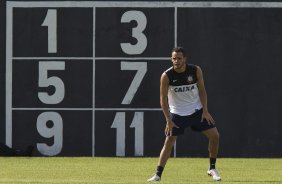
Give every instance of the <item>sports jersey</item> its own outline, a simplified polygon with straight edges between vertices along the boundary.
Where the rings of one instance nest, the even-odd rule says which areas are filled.
[[[167,75],[169,79],[168,99],[169,107],[170,112],[181,116],[185,116],[193,114],[197,109],[201,109],[202,105],[200,100],[199,93],[197,85],[197,77],[196,73],[197,69],[196,65],[188,64],[186,65],[186,69],[184,72],[178,73],[172,67],[166,70],[165,72]]]

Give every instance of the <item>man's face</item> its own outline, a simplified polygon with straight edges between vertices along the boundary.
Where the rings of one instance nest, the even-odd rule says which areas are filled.
[[[184,67],[186,63],[186,57],[184,57],[182,52],[172,52],[172,56],[171,58],[174,69],[180,69]]]

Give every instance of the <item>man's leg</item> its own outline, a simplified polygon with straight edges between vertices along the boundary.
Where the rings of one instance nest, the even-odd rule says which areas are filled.
[[[166,164],[168,159],[169,159],[171,152],[172,149],[174,145],[177,138],[177,136],[167,136],[165,140],[164,146],[163,147],[160,153],[159,161],[158,164],[157,168],[156,175],[155,175],[151,178],[147,180],[148,182],[155,181],[160,181],[161,176],[164,168]]]
[[[158,166],[165,167],[167,161],[170,156],[171,152],[172,149],[174,145],[177,138],[177,136],[167,136],[165,140],[164,146],[163,147],[160,153],[159,162],[158,161]]]
[[[218,151],[219,145],[219,133],[216,127],[209,129],[202,132],[207,137],[209,141],[208,147],[209,155],[210,158],[217,158]]]
[[[210,162],[210,167],[208,171],[208,174],[211,176],[213,176],[213,179],[218,181],[222,179],[221,178],[218,173],[215,166],[216,162],[217,154],[218,154],[219,142],[219,133],[216,127],[209,129],[202,132],[208,138],[209,142],[208,147]]]

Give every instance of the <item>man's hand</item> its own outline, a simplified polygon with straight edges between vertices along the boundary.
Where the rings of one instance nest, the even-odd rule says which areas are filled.
[[[180,128],[172,121],[171,120],[167,121],[167,122],[165,130],[165,135],[168,136],[172,136],[172,131],[173,127]]]
[[[202,123],[205,118],[206,120],[207,121],[209,125],[214,124],[215,124],[215,121],[208,111],[203,111],[201,119],[201,121]]]

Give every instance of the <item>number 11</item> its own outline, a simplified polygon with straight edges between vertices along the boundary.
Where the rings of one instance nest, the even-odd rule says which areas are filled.
[[[111,128],[116,128],[116,156],[125,156],[125,136],[126,138],[125,129],[125,112],[117,112]],[[135,128],[135,156],[143,156],[144,152],[144,140],[143,142],[144,132],[144,112],[135,112],[134,117],[130,126],[130,128]]]

